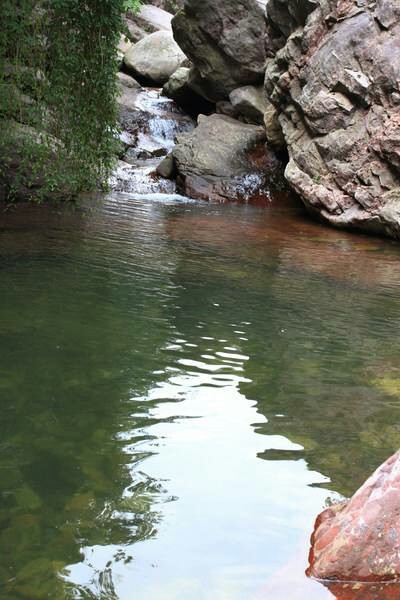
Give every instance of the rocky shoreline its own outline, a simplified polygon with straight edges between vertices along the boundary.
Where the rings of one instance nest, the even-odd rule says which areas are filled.
[[[157,0],[143,6],[138,15],[127,12],[118,50],[120,95],[119,99],[120,143],[118,166],[112,178],[113,187],[144,193],[146,179],[150,191],[177,192],[195,198],[220,202],[269,200],[275,189],[288,185],[312,215],[332,225],[400,239],[400,8],[398,0],[192,0]],[[15,146],[4,161],[5,183],[13,181],[20,166],[19,150]],[[33,197],[42,184],[40,178],[28,189],[17,190],[16,198]],[[22,121],[20,138],[33,140],[34,134]]]
[[[141,81],[164,87],[164,93],[175,100],[184,110],[192,109],[192,115],[216,113],[211,116],[202,116],[195,131],[178,139],[171,158],[181,191],[198,197],[222,200],[224,195],[214,191],[222,187],[235,197],[227,182],[232,176],[230,169],[214,159],[234,152],[238,162],[246,166],[248,152],[259,144],[267,143],[265,154],[269,158],[275,153],[288,156],[285,172],[286,181],[300,197],[309,212],[333,225],[363,230],[396,238],[400,237],[400,9],[396,0],[379,0],[375,2],[327,0],[270,0],[267,4],[261,0],[225,0],[186,0],[174,17],[156,7],[145,7],[137,22],[147,18],[152,34],[125,50],[122,67]],[[265,135],[249,142],[249,126],[263,128]],[[268,160],[264,177],[271,179],[277,166],[276,160]],[[215,163],[215,173],[204,158],[207,147],[209,162]],[[153,73],[143,68],[143,60],[151,64]],[[227,133],[221,144],[221,130]],[[241,130],[242,143],[235,136]]]

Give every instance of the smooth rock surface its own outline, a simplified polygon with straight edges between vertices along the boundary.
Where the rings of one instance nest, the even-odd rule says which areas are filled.
[[[177,146],[172,150],[178,173],[178,186],[183,193],[190,197],[223,202],[231,200],[238,201],[249,201],[262,195],[268,195],[267,184],[278,169],[278,164],[273,156],[268,153],[264,146],[266,133],[262,127],[242,123],[226,116],[214,114],[209,117],[200,114],[197,127],[192,133],[177,135]]]
[[[334,225],[356,228],[400,238],[400,43],[400,8],[398,0],[379,0],[375,3],[329,0],[287,0],[270,0],[267,7],[268,17],[276,32],[288,36],[284,47],[278,51],[274,60],[268,61],[265,84],[268,96],[277,108],[290,159],[286,172],[287,179],[309,210]]]
[[[154,31],[171,31],[171,22],[173,15],[165,10],[156,6],[150,5],[143,5],[135,18],[138,24],[147,29],[149,28]]]
[[[344,581],[379,582],[400,579],[400,450],[383,464],[376,471],[354,495],[349,501],[332,506],[318,516],[311,540],[310,563],[308,574],[319,579]]]
[[[185,0],[184,9],[177,13],[172,22],[174,36],[180,46],[195,66],[197,81],[196,92],[200,90],[207,99],[214,101],[226,99],[230,92],[237,87],[262,81],[265,66],[266,52],[265,42],[266,30],[266,22],[263,10],[255,0],[202,0]]]
[[[174,40],[171,32],[160,31],[151,34],[128,49],[124,57],[124,62],[126,67],[133,75],[141,80],[145,80],[156,85],[162,85],[167,82],[169,78],[184,62],[187,59]]]
[[[258,87],[252,86],[243,86],[232,91],[229,96],[230,101],[237,114],[244,118],[246,122],[258,124],[263,124],[264,120],[264,114],[268,107],[269,103],[266,97],[263,86]]]
[[[163,94],[172,99],[187,112],[191,115],[198,115],[200,112],[204,114],[209,114],[213,111],[214,105],[195,92],[189,84],[190,69],[186,67],[181,67],[175,71],[164,86],[163,89]]]

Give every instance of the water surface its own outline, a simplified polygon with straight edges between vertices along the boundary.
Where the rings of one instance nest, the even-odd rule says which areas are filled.
[[[326,588],[303,577],[314,516],[330,501],[352,494],[369,473],[400,445],[400,250],[395,243],[331,230],[307,220],[296,207],[278,201],[268,207],[220,206],[163,197],[137,198],[118,193],[80,209],[23,207],[0,215],[0,399],[0,596],[2,600],[36,599],[167,600],[314,600],[335,598]]]

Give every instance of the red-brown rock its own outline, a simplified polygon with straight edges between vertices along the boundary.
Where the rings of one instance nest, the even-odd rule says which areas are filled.
[[[368,583],[335,583],[333,584],[326,584],[326,586],[333,595],[336,600],[399,600],[400,596],[400,583],[378,583],[374,584]]]
[[[335,505],[321,513],[317,519],[311,539],[310,564],[307,574],[318,579],[343,581],[374,582],[392,581],[400,579],[400,450],[383,464],[377,470],[364,484],[349,501]]]

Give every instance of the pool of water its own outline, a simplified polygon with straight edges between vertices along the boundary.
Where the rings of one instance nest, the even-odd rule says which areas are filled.
[[[316,515],[328,502],[352,494],[369,473],[400,445],[400,248],[395,243],[331,230],[309,221],[289,202],[273,202],[268,207],[222,206],[155,196],[144,198],[115,194],[77,208],[22,207],[0,214],[0,600],[88,599],[93,600],[333,600],[333,593],[304,576],[310,536]]]

